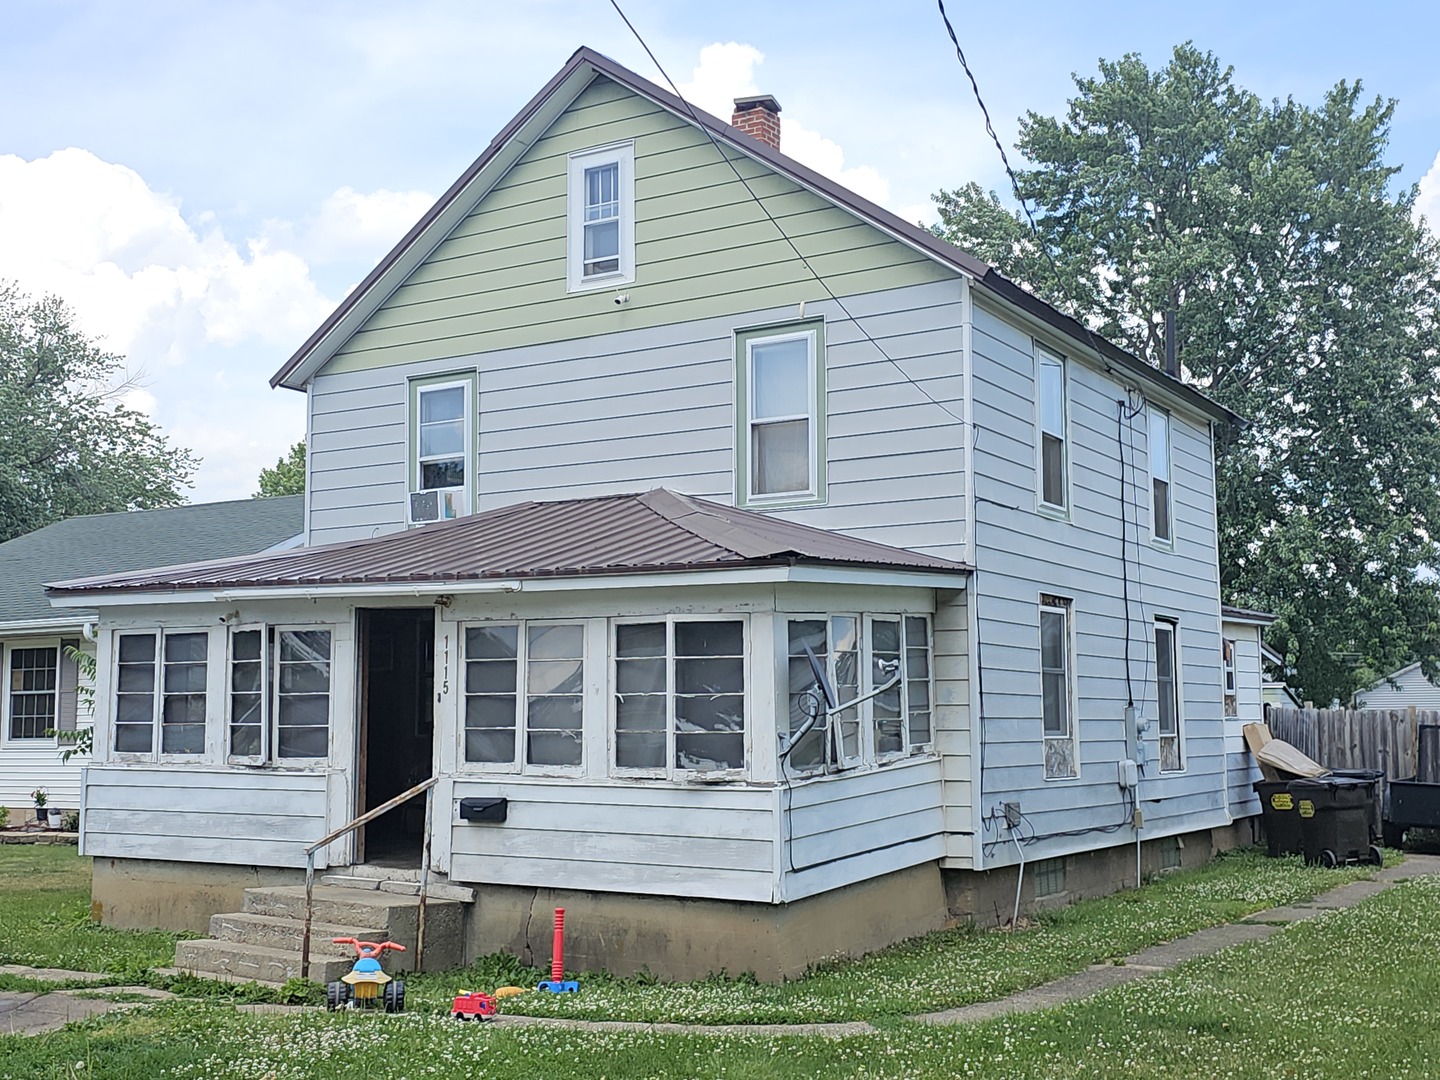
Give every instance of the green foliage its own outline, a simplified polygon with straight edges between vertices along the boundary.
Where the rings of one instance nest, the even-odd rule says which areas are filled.
[[[1238,86],[1213,55],[1179,45],[1166,67],[1151,71],[1137,55],[1099,64],[1099,78],[1076,78],[1076,92],[1063,119],[1027,114],[1018,146],[1033,167],[1018,172],[1020,190],[1036,210],[1041,243],[994,195],[972,185],[937,195],[943,235],[1125,347],[1157,364],[1162,356],[1164,311],[1175,307],[1179,356],[1186,380],[1253,422],[1245,429],[1216,431],[1222,591],[1227,601],[1279,614],[1266,640],[1286,657],[1295,690],[1314,701],[1345,700],[1370,678],[1419,658],[1430,676],[1440,675],[1440,602],[1420,568],[1435,564],[1440,523],[1440,404],[1433,370],[1440,341],[1440,244],[1411,218],[1415,194],[1388,190],[1396,169],[1384,163],[1394,102],[1362,102],[1360,84],[1338,83],[1314,108],[1289,100],[1268,103]]]
[[[293,445],[287,454],[279,459],[274,467],[262,469],[259,478],[259,490],[254,497],[261,498],[304,494],[306,485],[306,445],[303,440]]]
[[[71,832],[78,832],[79,829],[80,817],[79,811],[67,811],[62,816],[62,831]]]
[[[9,814],[10,812],[8,806],[0,805],[0,829],[7,828],[9,821]]]
[[[72,313],[57,297],[32,301],[12,283],[0,282],[0,429],[6,433],[0,444],[0,540],[9,539],[73,515],[177,505],[198,461],[189,451],[175,448],[147,417],[119,401],[130,383],[116,380],[123,372],[123,359],[100,349],[75,327]]]
[[[94,703],[94,688],[97,666],[96,656],[72,645],[65,645],[65,653],[76,663],[79,680],[77,691],[78,703],[87,711],[93,713]],[[88,756],[93,750],[94,726],[88,726],[71,731],[63,731],[53,728],[46,729],[45,734],[64,745],[59,753],[63,763],[76,756]]]

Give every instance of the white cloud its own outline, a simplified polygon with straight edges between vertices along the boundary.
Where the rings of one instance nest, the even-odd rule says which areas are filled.
[[[1432,231],[1440,236],[1440,153],[1438,153],[1431,167],[1419,183],[1419,190],[1414,209],[1417,219],[1423,216]]]
[[[385,189],[363,194],[345,185],[326,198],[315,215],[300,223],[268,222],[266,236],[283,246],[297,251],[313,264],[322,264],[349,261],[372,264],[399,241],[435,202],[435,196],[425,191],[392,191]]]
[[[701,49],[699,65],[693,69],[690,81],[678,84],[683,97],[700,108],[728,121],[733,111],[733,98],[760,93],[754,76],[755,68],[764,62],[764,53],[747,43],[712,43]],[[891,196],[890,180],[875,168],[867,165],[846,167],[844,151],[839,144],[784,114],[782,101],[781,146],[786,154],[873,202],[889,207]]]

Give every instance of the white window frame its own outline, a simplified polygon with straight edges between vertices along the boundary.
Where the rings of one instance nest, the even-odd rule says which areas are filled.
[[[752,640],[749,616],[738,612],[696,615],[659,614],[611,619],[608,632],[607,725],[608,765],[612,776],[662,778],[674,781],[697,780],[744,780],[748,774],[755,753],[752,745],[754,705],[752,667]],[[675,664],[675,627],[680,624],[701,622],[740,622],[742,634],[742,653],[744,724],[742,735],[743,760],[740,766],[717,770],[698,770],[682,768],[676,763]],[[658,768],[621,767],[617,761],[617,730],[618,668],[617,630],[620,626],[663,623],[666,628],[666,645],[665,662],[666,740],[663,766]]]
[[[1069,518],[1071,501],[1070,464],[1070,451],[1069,365],[1066,357],[1036,342],[1035,347],[1035,413],[1036,505],[1038,510],[1049,515]],[[1044,373],[1048,361],[1058,366],[1060,382],[1061,432],[1046,431],[1044,419]],[[1044,441],[1047,434],[1060,439],[1060,503],[1048,501],[1045,494],[1045,464]]]
[[[1222,676],[1223,712],[1225,719],[1238,719],[1238,703],[1236,662],[1238,646],[1236,639],[1222,636],[1221,663]]]
[[[43,734],[36,736],[15,736],[12,731],[12,698],[17,691],[13,688],[13,676],[12,669],[14,654],[19,650],[56,648],[55,686],[51,692],[54,699],[51,728],[57,727],[59,722],[60,693],[63,653],[63,644],[58,638],[38,639],[24,639],[5,643],[0,662],[3,666],[6,689],[0,707],[0,721],[3,725],[3,745],[13,745],[17,748],[30,747],[55,746],[58,740],[56,736]]]
[[[857,714],[852,722],[858,725],[855,756],[844,754],[841,740],[838,761],[831,754],[837,737],[827,730],[824,760],[821,764],[791,770],[799,775],[844,771],[868,765],[886,765],[933,751],[936,726],[936,705],[934,679],[934,636],[933,617],[927,612],[853,612],[834,611],[826,613],[787,612],[781,618],[777,632],[781,646],[781,668],[777,675],[777,686],[782,690],[787,715],[789,706],[789,623],[794,622],[823,622],[826,628],[825,669],[831,686],[842,699],[848,695],[838,687],[836,654],[833,644],[833,620],[840,617],[855,620],[857,633],[857,688],[853,693],[860,696],[869,694],[881,683],[876,681],[872,627],[875,619],[898,622],[900,638],[900,681],[897,688],[900,700],[902,749],[880,753],[876,747],[874,699],[862,702],[855,710]],[[929,738],[923,741],[913,741],[908,693],[909,683],[921,681],[910,677],[905,621],[908,617],[924,619],[928,671],[925,680],[929,705]],[[828,723],[833,726],[836,722],[832,716]]]
[[[410,429],[407,434],[407,494],[406,519],[409,520],[408,492],[461,493],[459,515],[463,516],[473,511],[477,488],[478,456],[476,449],[477,409],[477,378],[475,372],[457,372],[452,374],[409,379],[407,413]],[[430,455],[428,459],[421,455],[421,399],[427,393],[459,388],[464,403],[463,428],[463,454],[464,478],[459,486],[428,488],[423,486],[423,465],[426,460],[450,460],[454,455]],[[439,520],[447,520],[442,514]]]
[[[1186,772],[1185,724],[1183,710],[1184,699],[1181,675],[1181,661],[1178,619],[1156,616],[1152,630],[1152,642],[1155,649],[1156,726],[1157,738],[1157,770],[1165,774],[1177,774]],[[1168,631],[1170,636],[1171,690],[1175,731],[1167,732],[1163,729],[1160,704],[1163,691],[1160,675],[1160,646],[1159,633],[1163,630]],[[1164,768],[1164,744],[1167,739],[1173,740],[1177,765],[1173,768]]]
[[[113,677],[109,692],[112,708],[109,722],[112,756],[115,760],[187,763],[203,763],[209,759],[214,687],[210,659],[212,628],[199,626],[168,626],[117,630],[112,633],[111,673]],[[206,643],[205,661],[205,735],[201,750],[194,753],[168,753],[163,751],[163,740],[165,641],[169,637],[193,634],[203,635]],[[156,644],[152,663],[152,701],[150,750],[145,752],[117,750],[116,725],[118,709],[113,708],[119,691],[120,639],[131,636],[152,638]],[[228,711],[228,685],[224,688]]]
[[[592,661],[589,652],[589,621],[583,618],[538,618],[534,619],[506,619],[470,620],[460,623],[460,662],[461,666],[457,758],[458,767],[467,772],[492,774],[501,773],[552,776],[584,776],[587,767],[586,740],[588,723],[587,690]],[[535,626],[577,628],[581,635],[581,689],[576,696],[581,698],[581,724],[579,729],[580,761],[575,765],[534,764],[529,761],[528,748],[529,715],[528,668],[529,661],[529,630]],[[516,701],[515,746],[512,760],[508,762],[470,761],[466,758],[466,703],[470,695],[466,681],[469,659],[465,642],[468,628],[515,626],[517,636],[515,697]]]
[[[233,625],[226,634],[224,671],[225,719],[224,745],[227,764],[282,769],[311,769],[330,761],[329,743],[335,729],[336,657],[337,627],[332,624],[256,623]],[[280,660],[279,637],[282,632],[327,632],[330,636],[329,678],[326,696],[327,753],[322,756],[279,757],[279,701],[280,691],[279,668]],[[233,692],[231,686],[234,634],[248,631],[259,631],[261,635],[262,698],[261,703],[261,755],[236,755],[232,753]]]
[[[1048,782],[1073,782],[1079,780],[1081,772],[1079,726],[1076,709],[1075,632],[1072,601],[1063,598],[1046,596],[1041,598],[1039,606],[1041,701],[1041,730],[1044,749],[1044,779]],[[1062,641],[1064,669],[1066,732],[1054,736],[1045,730],[1044,701],[1044,677],[1046,673],[1044,662],[1044,620],[1047,614],[1063,618]],[[1053,743],[1068,744],[1073,771],[1068,773],[1051,773],[1049,749]]]
[[[825,420],[822,407],[824,396],[821,375],[822,334],[825,325],[821,321],[796,330],[778,326],[772,334],[762,328],[737,332],[738,361],[743,367],[743,390],[738,401],[737,489],[743,500],[741,507],[765,507],[810,504],[823,501],[825,477],[823,457]],[[805,340],[807,347],[806,385],[808,413],[756,418],[754,363],[755,346]],[[759,493],[754,490],[755,433],[757,428],[797,420],[807,421],[808,443],[807,447],[808,469],[806,488],[791,491]]]
[[[1173,547],[1175,530],[1173,486],[1173,426],[1171,414],[1150,404],[1147,408],[1147,459],[1150,482],[1151,523],[1152,530],[1151,543],[1162,547]],[[1159,530],[1160,522],[1159,506],[1155,494],[1156,482],[1164,483],[1164,520],[1168,531],[1163,536]],[[1157,455],[1156,450],[1157,423],[1163,435],[1164,449],[1163,455]],[[1163,463],[1165,476],[1158,475],[1157,465]]]
[[[610,288],[631,283],[635,280],[634,143],[629,141],[570,153],[567,160],[567,292],[572,293]],[[619,222],[618,239],[619,270],[613,272],[584,275],[584,247],[585,171],[615,163],[618,167]]]

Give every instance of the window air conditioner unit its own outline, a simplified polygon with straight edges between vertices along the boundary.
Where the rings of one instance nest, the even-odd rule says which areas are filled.
[[[455,519],[468,513],[468,494],[464,488],[415,491],[409,494],[408,521],[413,525]]]

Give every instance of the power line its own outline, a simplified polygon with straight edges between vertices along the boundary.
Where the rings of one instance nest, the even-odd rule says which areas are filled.
[[[709,128],[700,119],[695,110],[685,98],[644,39],[621,8],[617,0],[610,0],[612,6],[660,73],[693,122],[700,128],[720,156],[729,166],[737,179],[805,268],[844,315],[887,362],[928,401],[962,426],[966,422],[928,392],[924,386],[917,382],[889,355],[839,297],[796,245],[740,171],[734,159],[722,148]]]

